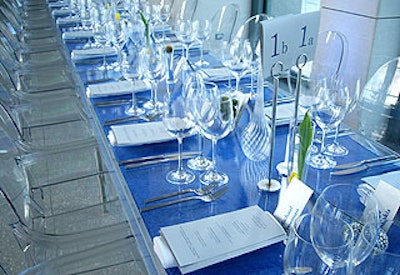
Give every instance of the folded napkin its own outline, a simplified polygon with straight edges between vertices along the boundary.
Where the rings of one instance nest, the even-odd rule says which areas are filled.
[[[54,9],[55,8],[69,7],[67,6],[70,5],[66,2],[62,1],[58,1],[56,2],[52,2],[48,4],[50,8]]]
[[[99,97],[128,94],[134,92],[139,92],[144,91],[150,89],[150,85],[148,81],[139,80],[135,81],[134,89],[132,91],[132,86],[130,81],[123,81],[114,82],[106,83],[101,83],[89,85],[86,90],[86,94],[88,98]]]
[[[55,16],[66,16],[71,14],[71,10],[68,8],[59,8],[61,9],[56,9],[52,11],[52,15]]]
[[[158,236],[153,238],[153,248],[160,261],[162,265],[165,269],[175,267],[177,267],[177,263],[173,255],[166,242],[162,237]]]
[[[63,17],[57,18],[56,23],[59,26],[72,25],[81,23],[79,17],[73,16],[75,17]]]
[[[172,46],[176,54],[179,50],[180,51],[184,49],[184,47],[182,43],[178,41],[175,41],[168,44],[171,46]],[[189,49],[189,52],[195,51],[199,51],[200,45],[198,44],[193,44],[195,45],[191,45]]]
[[[93,32],[89,30],[81,30],[77,31],[67,31],[62,34],[62,38],[65,40],[83,39],[87,39],[93,37]]]
[[[87,59],[96,58],[102,58],[104,55],[109,56],[116,55],[117,53],[115,49],[111,47],[106,47],[105,49],[103,48],[98,48],[80,49],[76,49],[71,52],[71,57],[74,61]]]
[[[230,71],[227,67],[219,67],[215,68],[205,68],[200,71],[200,72],[205,80],[214,81],[220,81],[227,80],[232,78],[232,75]]]
[[[162,121],[156,121],[154,122],[142,123],[123,125],[117,125],[111,126],[108,136],[109,142],[114,146],[133,146],[146,144],[159,143],[168,141],[176,139],[165,129]]]
[[[277,126],[282,125],[289,124],[294,114],[295,109],[294,102],[290,102],[292,103],[282,103],[277,105],[276,116],[276,124]],[[306,111],[303,107],[299,107],[298,112],[300,122],[301,121],[305,115]],[[272,119],[272,106],[270,106],[265,108],[265,114],[266,114],[268,118]]]
[[[389,172],[382,174],[379,175],[366,177],[362,178],[362,182],[363,181],[375,188],[377,187],[380,181],[381,180],[382,180],[396,188],[400,190],[400,181],[398,180],[400,176],[400,171],[391,171],[393,172]]]

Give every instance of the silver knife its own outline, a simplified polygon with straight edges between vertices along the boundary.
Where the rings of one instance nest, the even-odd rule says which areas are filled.
[[[125,165],[126,170],[127,169],[150,165],[174,161],[178,160],[178,156],[173,156],[171,157],[145,161],[139,162],[134,163]],[[184,159],[188,159],[193,157],[193,155],[182,155],[182,160]]]
[[[163,154],[148,156],[146,156],[135,158],[119,161],[119,165],[123,165],[131,163],[138,163],[140,162],[166,158],[177,157],[178,155],[178,153],[169,153],[167,154]],[[187,152],[182,152],[182,156],[194,156],[199,154],[201,152],[197,151],[189,151]]]
[[[387,160],[383,160],[370,163],[367,163],[362,165],[347,169],[337,170],[339,171],[334,171],[329,174],[337,176],[344,175],[348,175],[360,172],[372,167],[384,165],[393,163],[398,161],[399,159],[399,157],[398,157],[391,159]]]
[[[399,158],[399,156],[394,154],[392,155],[382,156],[376,157],[369,159],[354,162],[338,165],[333,168],[335,169],[346,169],[358,166],[362,166],[361,165],[375,162],[379,161],[395,159],[395,158]]]

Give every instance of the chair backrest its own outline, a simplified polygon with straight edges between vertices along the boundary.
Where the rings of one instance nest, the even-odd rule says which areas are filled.
[[[216,52],[225,46],[224,45],[230,42],[232,38],[233,32],[236,26],[237,20],[239,16],[239,8],[237,4],[232,3],[223,6],[217,11],[211,19],[211,28],[212,32],[209,39],[205,42],[204,47],[205,49]]]
[[[261,22],[263,21],[273,19],[269,15],[262,13],[251,16],[247,19],[239,28],[233,39],[245,40],[247,39],[250,43],[251,48],[253,53],[253,60],[261,56],[262,29]]]
[[[359,128],[362,134],[380,142],[397,151],[400,152],[400,65],[400,57],[396,57],[381,66],[367,82],[362,91],[360,96],[358,108],[359,122]]]
[[[172,1],[171,10],[171,23],[173,24],[178,20],[182,19],[187,20],[192,20],[197,8],[198,2],[198,0],[174,0]]]

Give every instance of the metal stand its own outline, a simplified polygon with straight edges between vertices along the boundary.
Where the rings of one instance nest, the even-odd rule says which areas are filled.
[[[257,183],[259,189],[267,191],[274,192],[280,189],[281,186],[279,181],[275,179],[272,179],[273,159],[275,144],[276,119],[277,101],[278,92],[279,84],[279,78],[282,74],[284,66],[282,62],[278,61],[271,68],[271,76],[274,80],[274,89],[272,109],[271,135],[270,142],[270,153],[268,171],[268,180],[263,180]]]

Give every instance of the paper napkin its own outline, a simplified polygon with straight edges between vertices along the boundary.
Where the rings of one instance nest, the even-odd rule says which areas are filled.
[[[76,49],[72,51],[71,56],[72,60],[79,60],[95,58],[101,58],[104,56],[102,55],[109,56],[116,55],[117,53],[115,49],[111,47],[106,47],[105,49],[101,48],[80,49]]]
[[[158,236],[157,236],[153,238],[153,248],[155,252],[158,256],[162,265],[165,269],[175,267],[177,267],[177,263],[173,255],[166,242],[162,237]]]
[[[203,69],[200,71],[202,75],[205,80],[214,81],[221,81],[230,79],[233,77],[229,69],[225,67],[220,67],[216,68],[207,68]]]
[[[59,26],[71,25],[78,24],[81,22],[79,18],[80,17],[75,16],[73,17],[63,17],[57,18],[56,23]]]
[[[400,190],[400,183],[399,179],[400,175],[400,171],[393,171],[391,172],[390,172],[374,176],[371,176],[362,178],[362,182],[363,181],[367,183],[373,187],[376,188],[381,180],[387,183]]]
[[[101,97],[117,95],[129,94],[133,92],[139,92],[144,91],[150,89],[150,85],[147,81],[139,80],[135,82],[133,91],[130,81],[122,81],[106,83],[93,84],[88,86],[86,90],[86,94],[88,98]]]
[[[277,126],[282,125],[289,124],[294,114],[295,109],[294,102],[290,102],[292,103],[282,103],[277,105],[276,114],[276,124]],[[265,108],[265,113],[269,119],[272,119],[272,106],[270,106]],[[306,110],[303,108],[299,107],[298,112],[300,122],[304,117]]]
[[[89,30],[88,31],[82,30],[79,31],[69,31],[65,32],[62,34],[62,38],[65,40],[83,39],[87,39],[93,37],[93,32]]]
[[[109,131],[108,138],[110,142],[113,146],[133,146],[147,144],[157,143],[169,141],[175,139],[165,128],[162,121],[157,121],[155,122],[142,123],[123,125],[117,125],[111,126],[111,130]]]

